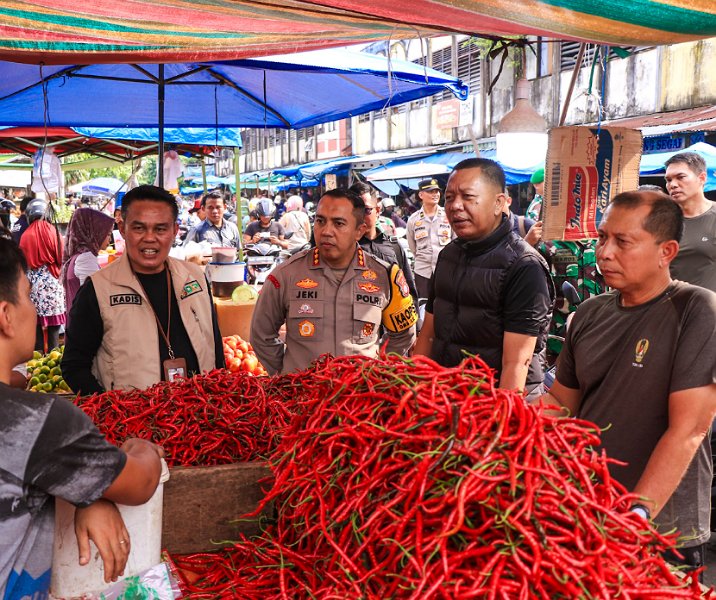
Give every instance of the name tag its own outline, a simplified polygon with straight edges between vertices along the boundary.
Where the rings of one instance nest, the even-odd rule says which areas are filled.
[[[142,305],[142,299],[140,295],[136,294],[121,294],[119,295],[114,295],[110,296],[110,306],[127,305]]]

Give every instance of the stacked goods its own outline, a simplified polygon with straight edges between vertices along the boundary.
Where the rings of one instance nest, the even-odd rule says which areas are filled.
[[[253,375],[260,376],[267,375],[266,371],[260,363],[250,343],[246,342],[238,335],[223,337],[223,348],[226,366],[232,373],[246,372]]]
[[[275,447],[292,414],[289,400],[291,395],[266,378],[258,378],[246,373],[232,374],[224,370],[215,370],[192,378],[160,383],[145,390],[113,391],[77,398],[77,403],[112,444],[120,445],[129,437],[148,439],[164,448],[169,466],[209,466],[264,459]]]
[[[27,373],[29,379],[27,388],[31,391],[45,393],[49,392],[60,393],[70,393],[71,391],[69,387],[63,378],[60,366],[64,350],[64,345],[54,349],[44,356],[39,351],[34,351],[32,359],[26,363]]]
[[[282,377],[282,391],[293,390],[300,406],[271,459],[275,482],[259,510],[275,505],[278,519],[258,538],[242,541],[217,553],[176,557],[191,598],[452,598],[643,598],[700,597],[696,580],[681,581],[671,572],[659,554],[673,543],[628,508],[635,499],[609,477],[607,457],[596,449],[600,434],[587,422],[549,416],[515,394],[495,388],[495,380],[484,364],[475,359],[448,370],[427,359],[345,357],[321,360],[313,369]]]

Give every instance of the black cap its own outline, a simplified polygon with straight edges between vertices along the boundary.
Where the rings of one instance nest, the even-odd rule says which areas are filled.
[[[427,179],[419,182],[418,187],[418,191],[423,191],[440,190],[439,182],[435,179]]]

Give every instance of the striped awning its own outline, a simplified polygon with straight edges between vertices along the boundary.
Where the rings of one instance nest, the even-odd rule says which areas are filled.
[[[293,52],[365,42],[453,32],[480,35],[540,35],[557,39],[577,39],[613,45],[644,45],[673,43],[716,36],[716,1],[707,0],[370,0],[110,0],[4,0],[0,5],[0,60],[51,64],[208,61]]]

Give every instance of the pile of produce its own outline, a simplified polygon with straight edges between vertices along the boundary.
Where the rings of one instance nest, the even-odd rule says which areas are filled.
[[[321,360],[313,369],[275,379],[284,393],[292,389],[300,406],[270,461],[276,481],[259,510],[275,505],[277,518],[258,539],[245,540],[216,553],[175,558],[191,598],[381,598],[647,598],[700,597],[697,582],[676,578],[659,554],[674,541],[657,533],[646,521],[628,510],[634,498],[609,477],[607,457],[596,450],[600,436],[591,423],[549,416],[512,393],[497,389],[490,371],[476,359],[447,370],[426,359],[345,357]]]
[[[260,363],[250,343],[247,342],[238,335],[223,337],[223,349],[227,368],[233,373],[244,372],[258,376],[267,375],[266,371]]]
[[[112,444],[121,445],[129,436],[147,439],[164,447],[168,466],[206,466],[258,460],[266,457],[276,447],[280,435],[289,422],[292,415],[293,390],[285,389],[288,382],[272,382],[267,378],[258,378],[247,373],[232,374],[224,370],[215,370],[189,379],[178,379],[173,382],[162,382],[144,390],[110,391],[76,399],[77,404],[92,420]]]
[[[64,350],[64,345],[53,349],[48,354],[43,356],[40,352],[34,350],[33,358],[26,363],[28,379],[28,389],[31,391],[45,393],[51,392],[58,393],[70,393],[71,391],[69,387],[63,378],[60,366]]]

